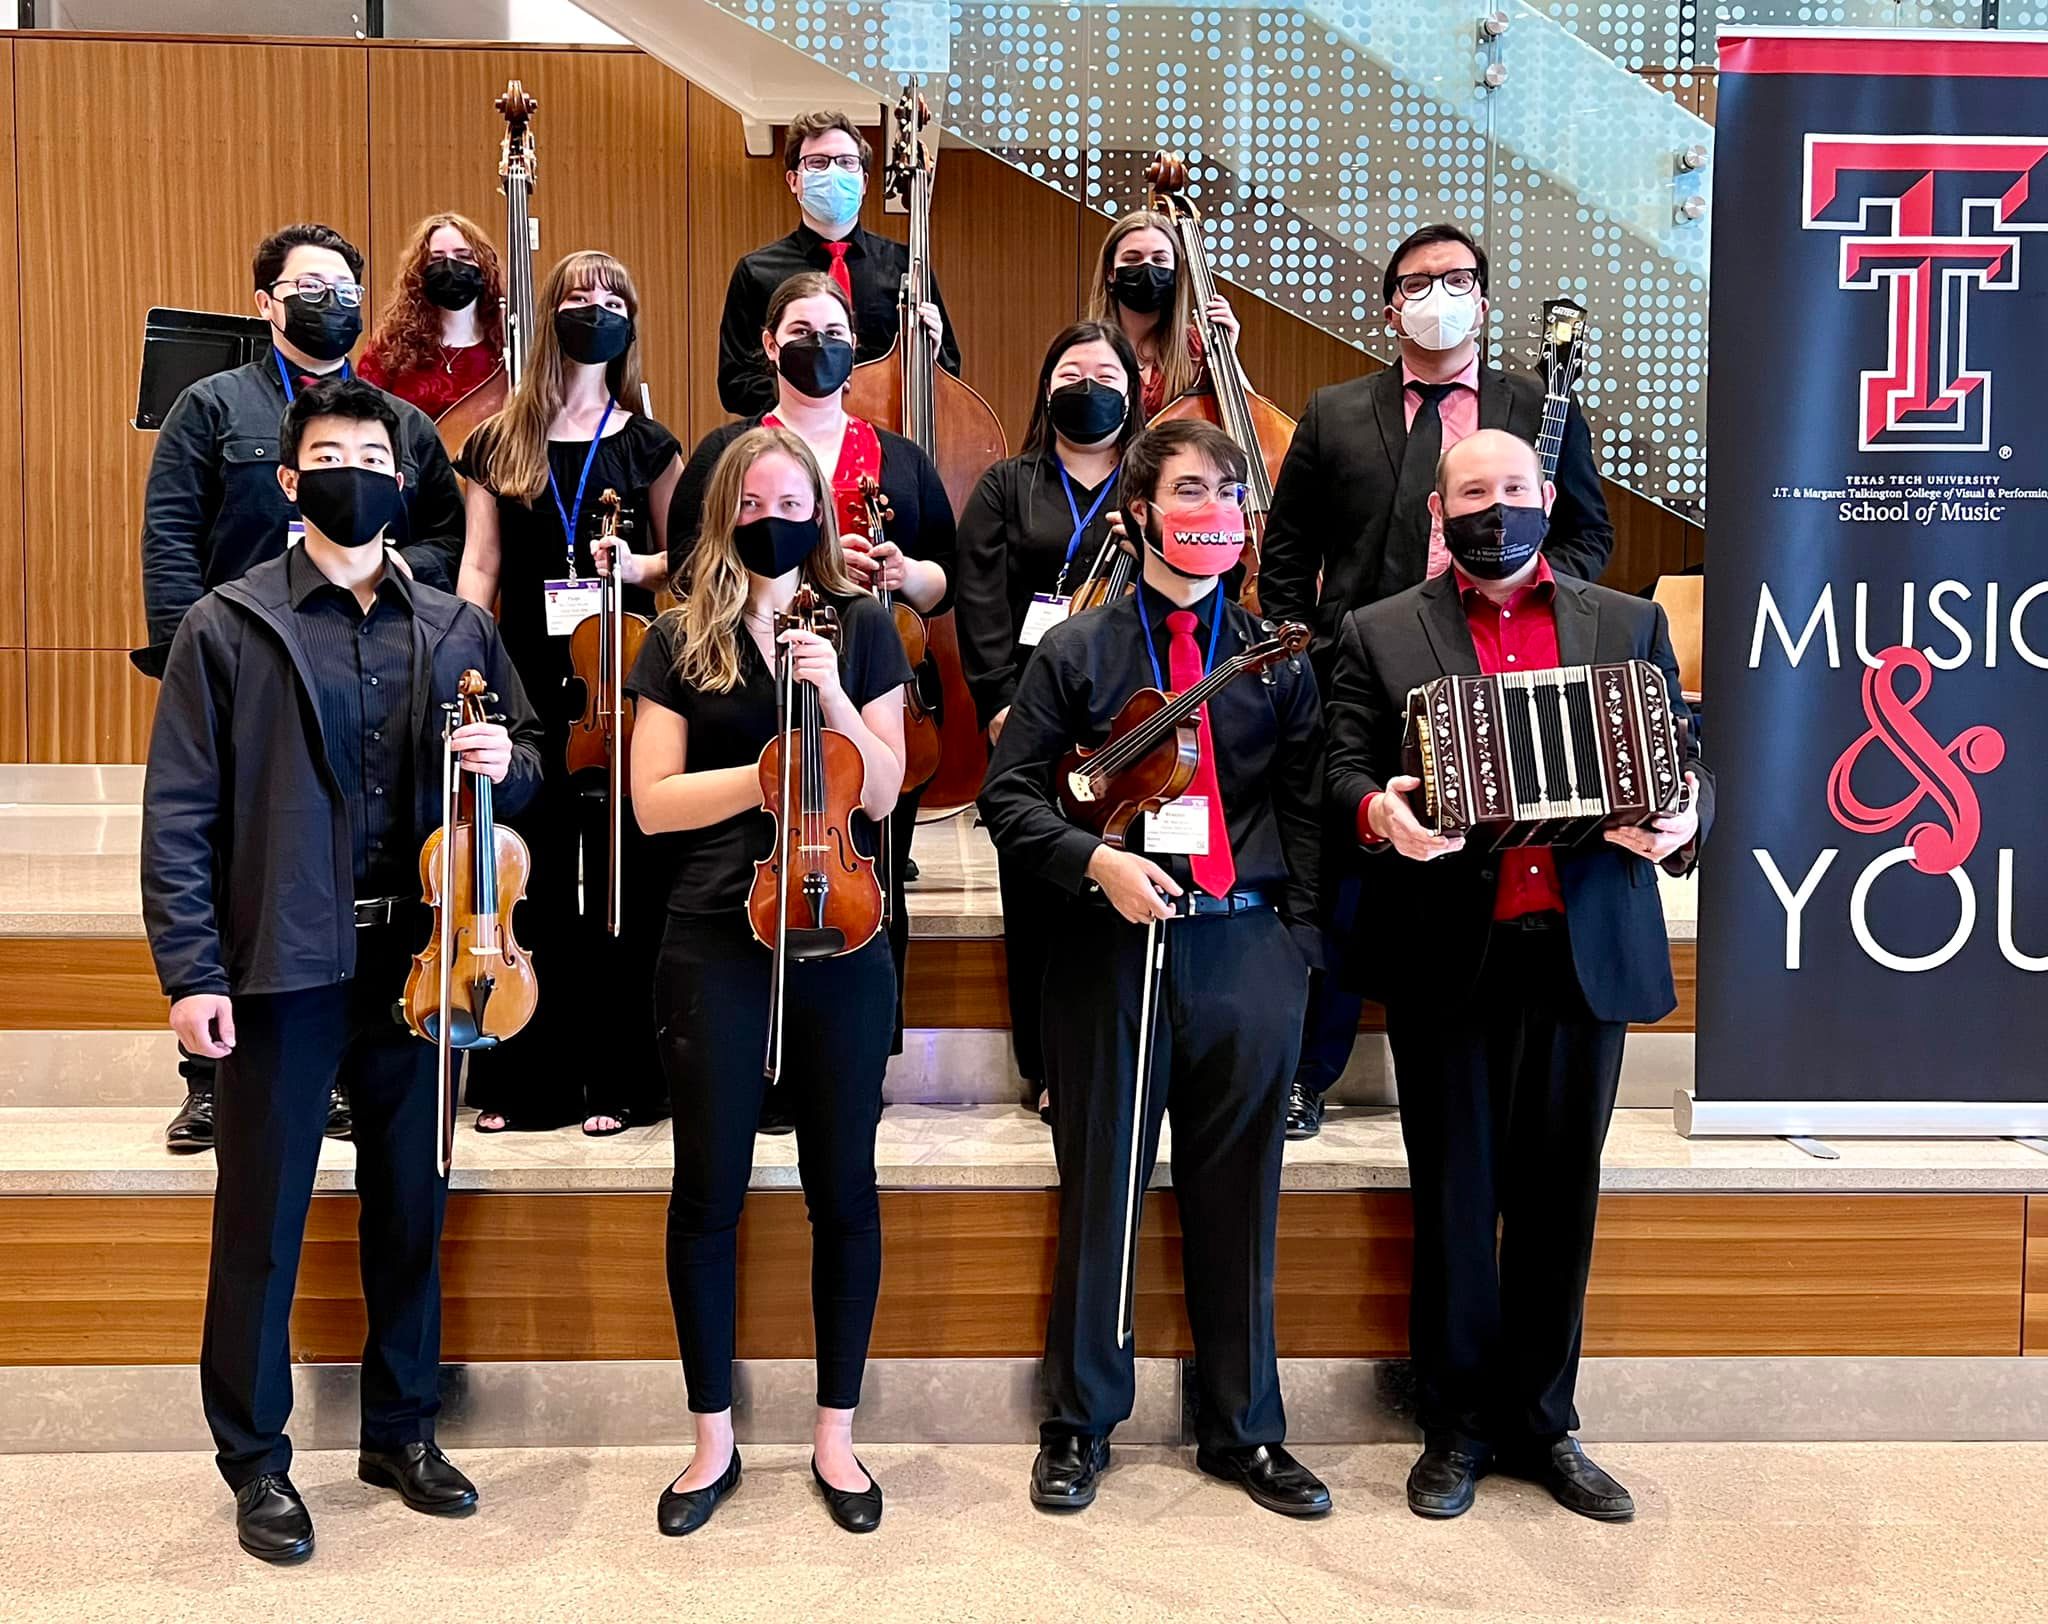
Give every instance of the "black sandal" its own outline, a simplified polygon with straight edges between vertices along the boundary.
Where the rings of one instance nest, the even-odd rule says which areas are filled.
[[[610,1116],[617,1125],[613,1127],[592,1129],[588,1124],[590,1118],[586,1118],[581,1130],[585,1138],[600,1139],[610,1137],[625,1131],[630,1124],[628,1120],[623,1114],[602,1112],[592,1112],[591,1117]]]
[[[511,1131],[511,1121],[501,1113],[493,1112],[480,1112],[473,1124],[473,1131],[479,1134],[492,1135]],[[484,1127],[484,1119],[488,1116],[496,1116],[500,1119],[498,1127]]]

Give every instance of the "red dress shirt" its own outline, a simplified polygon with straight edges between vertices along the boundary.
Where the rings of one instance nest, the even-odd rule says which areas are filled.
[[[1560,664],[1553,608],[1554,578],[1547,559],[1539,559],[1534,577],[1500,605],[1495,604],[1461,571],[1454,571],[1481,674],[1555,668]],[[1520,847],[1503,851],[1493,918],[1507,921],[1533,913],[1563,911],[1564,902],[1552,851],[1545,847]],[[1358,835],[1365,844],[1383,844],[1371,828],[1369,814],[1375,796],[1367,796],[1358,813]]]

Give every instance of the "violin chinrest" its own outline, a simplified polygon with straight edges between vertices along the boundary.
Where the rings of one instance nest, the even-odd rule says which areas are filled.
[[[788,956],[796,960],[824,958],[844,953],[848,946],[846,935],[842,930],[831,927],[790,927],[786,930],[785,949]]]
[[[449,1045],[454,1050],[494,1049],[500,1041],[497,1036],[479,1032],[473,1015],[467,1009],[457,1009],[451,1014]],[[430,1043],[438,1041],[438,1010],[429,1010],[423,1015],[421,1036]]]

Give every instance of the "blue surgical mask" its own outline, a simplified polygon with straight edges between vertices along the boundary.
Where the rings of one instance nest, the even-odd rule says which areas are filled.
[[[804,172],[801,184],[801,200],[804,211],[817,220],[836,230],[850,224],[858,217],[865,184],[864,176],[834,168],[821,174]]]

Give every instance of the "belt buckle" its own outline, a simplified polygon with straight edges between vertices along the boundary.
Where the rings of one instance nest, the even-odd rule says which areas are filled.
[[[392,923],[397,898],[384,897],[358,901],[354,906],[355,918],[355,928],[362,929]]]

